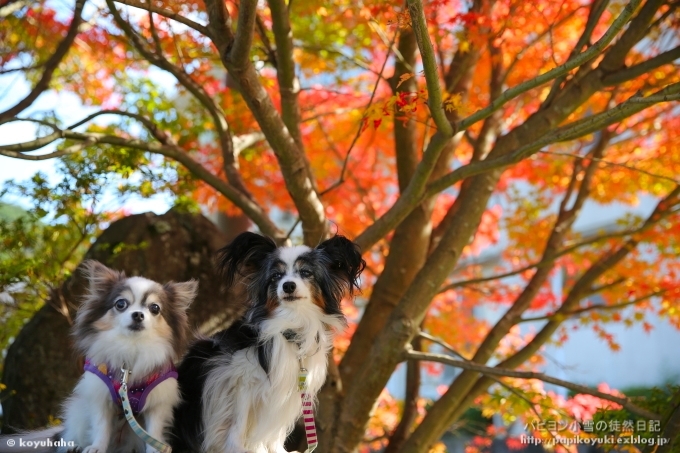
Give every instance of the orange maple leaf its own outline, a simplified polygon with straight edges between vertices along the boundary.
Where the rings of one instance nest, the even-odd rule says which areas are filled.
[[[397,88],[398,88],[406,81],[412,78],[413,76],[413,74],[409,73],[404,73],[406,74],[402,74],[399,79],[399,83],[397,84]]]

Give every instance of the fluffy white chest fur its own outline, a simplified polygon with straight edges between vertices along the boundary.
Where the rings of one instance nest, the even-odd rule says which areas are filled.
[[[301,413],[301,398],[298,388],[298,379],[301,362],[308,372],[307,382],[309,395],[315,396],[326,379],[327,353],[332,347],[332,329],[342,329],[342,320],[335,316],[324,314],[320,308],[312,304],[286,304],[276,308],[274,316],[260,325],[260,340],[269,342],[271,357],[270,367],[268,375],[258,362],[257,349],[253,347],[240,350],[230,357],[221,356],[212,359],[213,367],[206,380],[203,395],[203,414],[205,436],[203,446],[205,452],[249,452],[266,453],[283,452],[283,442]],[[295,332],[296,339],[290,341],[282,334],[287,331]]]

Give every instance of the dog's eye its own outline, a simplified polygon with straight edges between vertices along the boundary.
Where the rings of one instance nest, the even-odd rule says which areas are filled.
[[[149,310],[153,315],[157,315],[160,313],[160,309],[161,310],[159,305],[154,303],[149,306]]]
[[[276,272],[272,275],[271,280],[273,281],[281,279],[283,277],[283,273],[279,272]]]
[[[302,269],[304,270],[300,270],[299,273],[302,278],[308,278],[312,276],[312,273],[308,270]]]
[[[114,305],[117,310],[122,312],[123,311],[128,307],[128,302],[126,299],[122,299],[122,298],[115,301]]]

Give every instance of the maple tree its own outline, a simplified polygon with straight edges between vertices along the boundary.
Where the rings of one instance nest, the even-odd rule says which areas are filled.
[[[550,340],[565,341],[565,321],[579,317],[615,350],[619,346],[605,328],[609,322],[649,324],[646,317],[659,316],[680,328],[678,249],[680,245],[680,166],[678,101],[680,93],[679,3],[656,0],[609,1],[409,0],[404,5],[374,0],[351,2],[226,0],[180,1],[106,0],[105,4],[77,1],[66,20],[51,3],[9,0],[2,3],[0,71],[24,73],[33,86],[26,98],[0,112],[0,128],[18,121],[34,122],[44,134],[29,142],[0,145],[0,156],[26,160],[63,159],[71,165],[104,162],[94,174],[124,177],[162,167],[156,177],[124,189],[149,194],[164,188],[183,200],[191,197],[210,210],[245,216],[261,231],[281,243],[298,238],[310,246],[336,231],[357,241],[369,263],[363,281],[364,311],[347,304],[351,325],[338,341],[327,384],[321,394],[318,417],[322,451],[345,452],[381,445],[391,452],[428,452],[471,405],[515,416],[592,418],[597,408],[621,408],[640,417],[663,420],[666,437],[677,436],[676,413],[663,414],[606,389],[590,389],[529,371],[540,362],[540,348]],[[572,228],[586,202],[634,204],[645,193],[659,200],[648,218],[622,217],[617,229],[582,237]],[[48,89],[68,90],[99,110],[76,124],[62,125],[57,117],[21,115]],[[425,405],[417,390],[426,363],[441,362],[463,369],[436,400]],[[493,276],[471,259],[497,240],[502,229],[509,243]],[[383,389],[397,365],[407,360],[406,401],[401,406]],[[472,308],[484,303],[503,307],[503,314],[494,325],[473,317]],[[567,402],[545,391],[536,379],[563,385],[580,394]],[[557,297],[549,287],[552,274],[565,271],[565,294]],[[544,321],[534,336],[522,335],[517,325],[530,319]],[[158,70],[172,75],[176,85],[171,93],[154,82]],[[456,356],[428,353],[432,341]],[[588,301],[596,294],[605,301],[596,307]],[[297,219],[292,226],[282,221],[288,212]],[[633,316],[621,315],[626,306],[634,308]],[[678,394],[668,408],[677,408]]]

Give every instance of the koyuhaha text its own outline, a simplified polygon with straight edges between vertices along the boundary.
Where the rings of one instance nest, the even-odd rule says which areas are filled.
[[[62,439],[55,440],[48,438],[44,440],[25,440],[22,438],[13,438],[7,440],[7,447],[31,448],[36,449],[40,448],[49,447],[75,447],[75,442]]]

